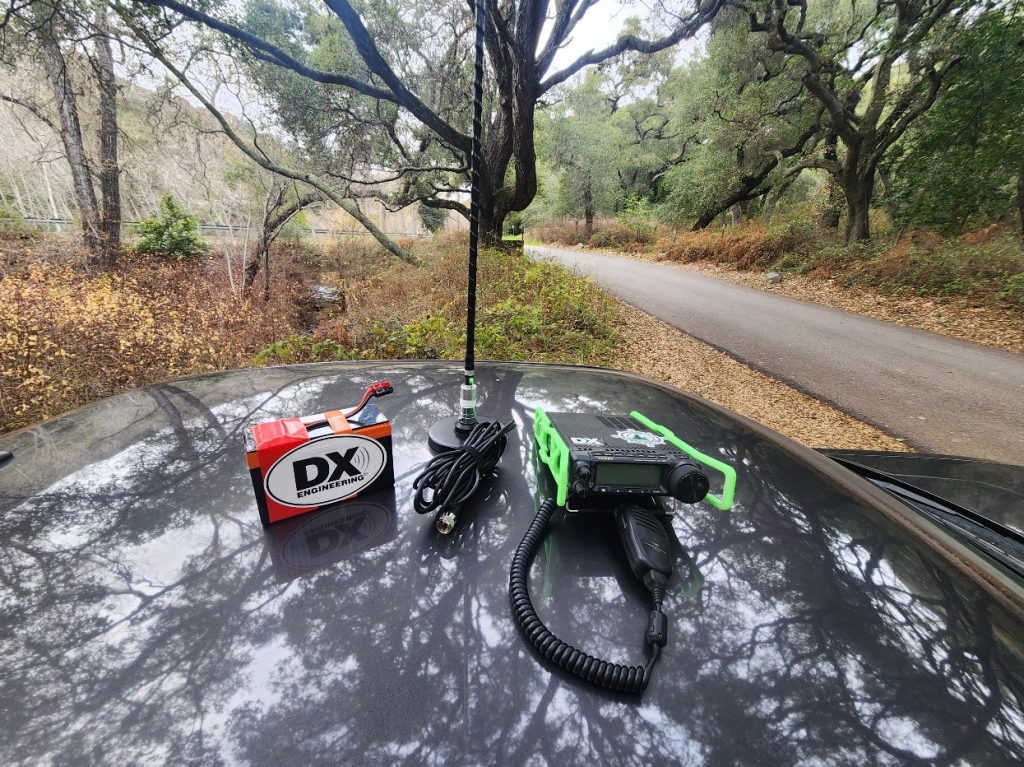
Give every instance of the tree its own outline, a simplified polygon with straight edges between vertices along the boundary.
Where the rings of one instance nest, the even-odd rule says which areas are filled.
[[[468,217],[468,207],[453,194],[465,190],[467,158],[470,150],[469,121],[467,56],[472,23],[461,2],[442,0],[400,8],[393,4],[353,4],[346,0],[324,0],[330,15],[311,3],[299,3],[300,12],[324,25],[322,41],[342,56],[325,58],[326,48],[258,34],[244,18],[233,19],[228,3],[211,3],[208,11],[172,0],[142,0],[141,5],[166,9],[171,25],[184,18],[231,38],[257,60],[288,70],[312,82],[338,89],[351,98],[356,119],[363,110],[377,116],[368,123],[386,133],[401,161],[388,170],[408,183],[391,200],[396,204],[417,202],[458,211]],[[725,0],[696,0],[659,4],[651,24],[666,31],[647,37],[627,32],[606,48],[589,51],[560,69],[555,67],[557,55],[579,23],[595,5],[591,0],[508,0],[487,0],[486,52],[490,67],[481,174],[481,229],[485,240],[497,240],[507,213],[525,209],[538,191],[533,117],[538,102],[549,91],[588,66],[603,62],[628,51],[646,55],[662,51],[693,35],[725,4]],[[430,155],[440,153],[452,158],[440,171]],[[375,184],[379,179],[365,175],[369,169],[362,168],[363,180]],[[274,5],[275,13],[286,14],[286,10]],[[321,69],[321,60],[334,67]]]
[[[892,179],[887,185],[885,200],[896,218],[904,222],[929,226],[945,232],[957,232],[973,222],[986,222],[1016,216],[1024,233],[1024,141],[1020,130],[1024,111],[1024,5],[1016,2],[997,12],[987,14],[963,32],[956,48],[959,62],[946,78],[946,89],[930,112],[893,148]]]
[[[272,183],[266,194],[258,241],[245,266],[243,286],[249,289],[255,282],[255,278],[262,268],[263,273],[262,290],[264,300],[269,299],[270,289],[270,247],[287,223],[298,213],[312,204],[323,201],[323,196],[315,190],[299,191],[294,184]]]
[[[291,153],[284,147],[260,134],[253,121],[246,116],[241,120],[233,119],[216,105],[216,91],[227,83],[215,62],[210,62],[213,66],[193,76],[186,67],[203,61],[203,53],[209,53],[202,44],[189,51],[187,64],[179,67],[172,59],[171,46],[168,41],[175,28],[159,20],[155,23],[146,15],[139,16],[132,8],[119,6],[118,11],[125,25],[132,35],[157,62],[206,109],[215,120],[221,131],[245,156],[264,169],[293,182],[305,184],[317,190],[351,216],[361,225],[386,249],[397,257],[410,263],[418,263],[417,259],[396,244],[367,217],[344,189],[340,189],[330,181],[330,169],[320,172],[297,159],[303,148],[293,145]],[[238,104],[243,94],[236,92]]]
[[[592,234],[595,214],[611,212],[621,197],[616,169],[620,146],[620,135],[611,121],[614,105],[603,89],[607,79],[599,71],[588,72],[578,87],[565,90],[564,97],[539,124],[543,154],[559,174],[558,213],[584,219],[583,241],[589,240]]]
[[[121,210],[120,172],[118,161],[118,121],[117,88],[109,25],[108,12],[101,4],[96,13],[96,35],[93,42],[94,50],[93,59],[99,94],[99,173],[100,191],[103,205],[100,217],[100,235],[103,258],[107,266],[113,266],[120,248]]]
[[[828,172],[844,190],[847,204],[846,243],[870,240],[869,211],[874,191],[876,174],[887,152],[935,102],[947,73],[958,62],[954,42],[972,17],[967,0],[894,0],[875,3],[825,3],[809,5],[807,0],[767,0],[746,5],[752,31],[764,33],[768,48],[794,58],[802,85],[823,105],[829,126],[844,150],[835,157],[805,157],[801,166],[820,168]]]
[[[807,151],[820,131],[820,109],[788,64],[786,55],[769,49],[760,35],[750,33],[745,16],[731,9],[721,12],[712,23],[705,56],[675,73],[671,111],[673,128],[687,139],[682,148],[680,163],[667,172],[665,197],[676,218],[694,218],[693,230],[704,229],[721,214],[731,210],[736,221],[752,201],[765,197],[768,211],[797,176],[786,161]]]
[[[4,61],[10,68],[23,56],[34,58],[44,71],[51,89],[56,120],[49,119],[47,106],[27,97],[4,93],[0,98],[29,110],[59,134],[71,173],[73,189],[81,223],[84,243],[90,254],[90,263],[108,268],[115,265],[120,246],[121,212],[118,163],[117,88],[106,12],[102,3],[94,4],[87,1],[65,3],[58,0],[34,0],[8,7],[4,20]],[[83,76],[82,57],[93,71],[99,96],[100,116],[98,128],[100,197],[95,193],[93,165],[85,142],[73,74],[76,70]],[[91,49],[80,41],[91,38]]]
[[[140,238],[134,249],[139,253],[180,260],[203,255],[209,250],[199,233],[198,221],[179,205],[171,195],[165,194],[160,200],[158,209],[152,217],[141,222],[137,226]]]

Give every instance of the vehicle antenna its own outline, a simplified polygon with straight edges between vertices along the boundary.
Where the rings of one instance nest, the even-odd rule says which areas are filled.
[[[475,27],[472,136],[470,164],[471,199],[467,291],[467,318],[464,378],[460,393],[460,414],[443,419],[433,424],[428,432],[428,445],[436,452],[445,452],[455,449],[463,444],[475,425],[485,422],[477,418],[477,387],[475,371],[475,334],[477,267],[480,226],[480,199],[482,112],[484,65],[485,0],[474,0]]]

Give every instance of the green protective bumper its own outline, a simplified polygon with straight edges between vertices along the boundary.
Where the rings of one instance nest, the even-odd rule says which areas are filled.
[[[557,488],[556,503],[560,506],[565,506],[569,485],[569,448],[552,425],[549,417],[540,407],[534,411],[534,434],[539,457],[549,468]],[[733,504],[737,479],[736,470],[731,466],[701,452],[677,437],[673,432],[649,419],[638,411],[632,411],[630,415],[650,430],[664,437],[667,441],[705,467],[723,475],[724,480],[721,494],[717,495],[710,493],[704,499],[713,506],[724,511],[730,510]]]

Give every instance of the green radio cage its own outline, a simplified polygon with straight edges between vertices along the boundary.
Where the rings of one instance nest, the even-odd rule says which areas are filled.
[[[538,407],[534,413],[534,434],[539,457],[544,464],[548,466],[557,489],[556,504],[564,507],[568,495],[570,450],[543,409]],[[629,414],[645,427],[662,436],[670,443],[705,467],[713,470],[723,476],[723,489],[719,495],[709,493],[704,499],[716,508],[725,511],[732,509],[738,473],[733,467],[700,451],[683,441],[665,427],[654,422],[636,410]]]

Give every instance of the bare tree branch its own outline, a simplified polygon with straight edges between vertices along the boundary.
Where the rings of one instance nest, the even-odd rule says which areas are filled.
[[[553,87],[565,81],[587,66],[600,63],[628,51],[647,54],[655,53],[678,43],[685,38],[691,37],[705,24],[712,19],[727,2],[727,0],[709,0],[705,2],[698,2],[696,9],[667,35],[653,40],[646,40],[630,34],[620,36],[615,43],[598,51],[591,50],[566,67],[546,77],[540,84],[540,94],[545,93]]]
[[[359,210],[358,206],[339,194],[324,180],[309,172],[285,166],[273,161],[249,141],[245,140],[234,128],[223,113],[196,86],[139,28],[132,29],[147,47],[151,55],[165,67],[210,113],[217,121],[226,136],[244,153],[263,168],[284,177],[303,182],[317,189],[355,219],[383,246],[395,256],[409,263],[418,264],[419,260],[396,244]]]
[[[55,132],[59,134],[59,130],[57,126],[43,111],[39,106],[31,102],[4,94],[0,93],[0,100],[19,106],[25,109]]]

